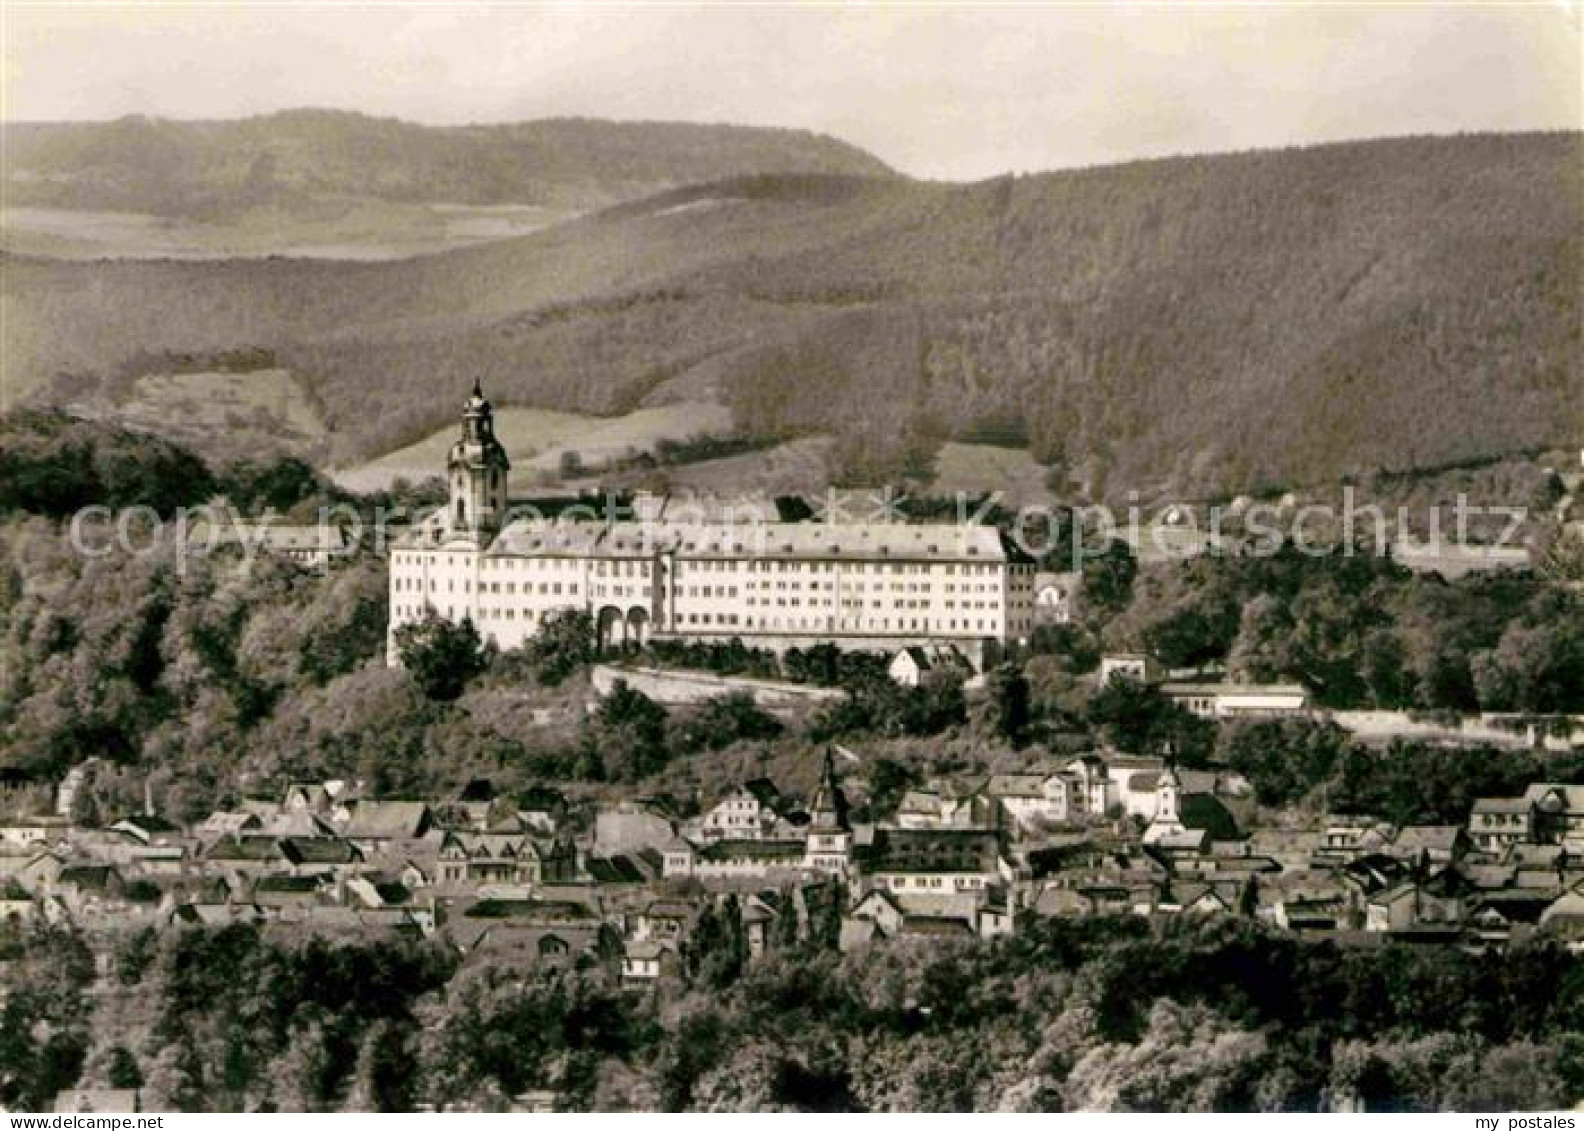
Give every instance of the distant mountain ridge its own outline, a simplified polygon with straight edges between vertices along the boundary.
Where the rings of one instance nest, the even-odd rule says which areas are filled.
[[[263,346],[314,389],[345,460],[394,449],[450,422],[459,390],[480,376],[498,403],[614,413],[659,399],[717,397],[733,408],[740,429],[762,435],[832,434],[838,474],[870,481],[895,475],[947,440],[990,435],[1018,444],[1097,496],[1140,487],[1204,494],[1443,464],[1547,446],[1577,447],[1584,432],[1584,134],[1412,138],[1134,164],[957,185],[883,177],[805,175],[745,177],[673,190],[513,240],[402,262],[63,263],[11,258],[4,273],[7,385],[59,401],[98,376],[150,365],[138,352]]]
[[[429,126],[343,111],[304,109],[234,120],[176,120],[135,116],[93,123],[13,123],[0,126],[7,156],[5,175],[7,198],[14,205],[148,213],[175,218],[212,218],[251,208],[304,206],[325,198],[360,197],[386,201],[540,205],[580,210],[645,196],[675,186],[752,173],[812,173],[887,176],[891,171],[878,159],[839,140],[806,131],[710,124],[554,119],[490,125]]]

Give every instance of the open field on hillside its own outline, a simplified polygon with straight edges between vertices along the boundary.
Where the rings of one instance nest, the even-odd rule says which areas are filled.
[[[109,418],[124,426],[185,444],[206,457],[223,461],[287,453],[312,460],[323,456],[328,432],[317,404],[287,369],[274,368],[245,372],[203,372],[147,375],[134,381],[126,398],[113,405],[97,403],[73,407],[89,415]]]
[[[685,403],[636,410],[622,416],[604,417],[534,408],[508,407],[496,411],[496,431],[512,462],[514,482],[519,487],[555,480],[564,454],[574,451],[583,467],[594,468],[612,459],[652,450],[657,442],[726,433],[731,429],[731,413],[719,404]],[[368,491],[388,486],[397,476],[415,481],[443,472],[448,451],[456,435],[455,425],[441,429],[420,441],[366,463],[332,473],[337,482],[349,490]]]
[[[830,483],[829,455],[834,441],[828,436],[801,437],[765,449],[694,463],[667,467],[661,473],[671,487],[709,494],[733,495],[762,493],[769,496],[819,493]]]
[[[164,258],[195,260],[287,256],[303,258],[380,261],[441,252],[489,241],[525,235],[575,215],[570,210],[524,205],[407,204],[350,200],[343,203],[318,205],[311,214],[259,208],[221,222],[165,218],[148,214],[31,207],[7,208],[0,216],[0,247],[17,254],[63,259]]]
[[[941,447],[936,459],[935,474],[929,493],[941,496],[951,496],[960,492],[969,495],[1002,492],[1009,507],[1051,502],[1052,496],[1046,485],[1047,469],[1040,465],[1026,449],[983,444],[948,442]]]

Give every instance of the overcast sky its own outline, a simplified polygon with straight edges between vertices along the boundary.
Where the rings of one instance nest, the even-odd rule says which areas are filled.
[[[134,113],[181,117],[234,117],[299,106],[330,106],[436,124],[567,116],[714,121],[801,127],[839,135],[912,175],[955,179],[1098,163],[1139,156],[1226,150],[1411,133],[1584,127],[1580,10],[1576,4],[1229,7],[771,7],[283,6],[31,5],[5,0],[1,118],[8,120],[104,119]]]

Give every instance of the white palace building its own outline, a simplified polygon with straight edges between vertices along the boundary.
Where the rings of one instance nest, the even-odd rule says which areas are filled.
[[[779,651],[828,641],[844,648],[886,651],[920,643],[951,644],[978,664],[986,642],[1022,639],[1033,627],[1035,567],[1008,545],[995,528],[986,525],[762,521],[760,516],[667,515],[673,506],[661,499],[630,520],[523,517],[512,515],[508,502],[509,460],[494,433],[492,407],[475,384],[447,462],[449,505],[428,516],[391,547],[389,656],[395,662],[394,631],[431,611],[457,622],[470,617],[482,636],[506,650],[522,645],[550,615],[568,608],[586,609],[595,619],[603,644],[641,643],[652,637],[703,641],[741,639],[745,645]]]

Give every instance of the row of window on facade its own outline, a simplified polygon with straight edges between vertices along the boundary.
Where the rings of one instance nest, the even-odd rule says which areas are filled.
[[[927,574],[941,569],[946,575],[985,576],[996,573],[1001,567],[994,563],[916,562],[815,562],[762,559],[680,560],[674,563],[674,574],[723,572],[830,573],[891,575]],[[597,576],[629,576],[647,578],[651,576],[651,562],[646,559],[621,559],[545,556],[526,557],[486,556],[478,559],[482,569],[511,571],[530,568],[542,568],[556,570],[580,569],[587,563]],[[396,552],[391,561],[396,566],[438,562],[466,564],[477,556],[469,553],[430,553]]]
[[[678,615],[677,623],[693,626],[745,627],[767,629],[889,631],[975,631],[984,632],[993,631],[996,626],[993,620],[961,618],[896,618],[894,626],[892,618],[869,618],[750,616],[740,617],[730,613],[689,613]]]
[[[441,592],[438,580],[429,578],[426,587],[422,579],[397,577],[393,583],[397,592]],[[577,582],[538,582],[537,593],[541,595],[563,595],[563,587],[566,595],[576,596],[580,590]],[[502,583],[480,583],[478,592],[498,594],[503,592]],[[457,579],[446,579],[444,592],[457,592]],[[515,595],[517,591],[516,583],[505,583],[504,594]],[[461,579],[461,592],[472,593],[471,580]],[[535,592],[534,583],[524,582],[522,592],[526,596]]]

